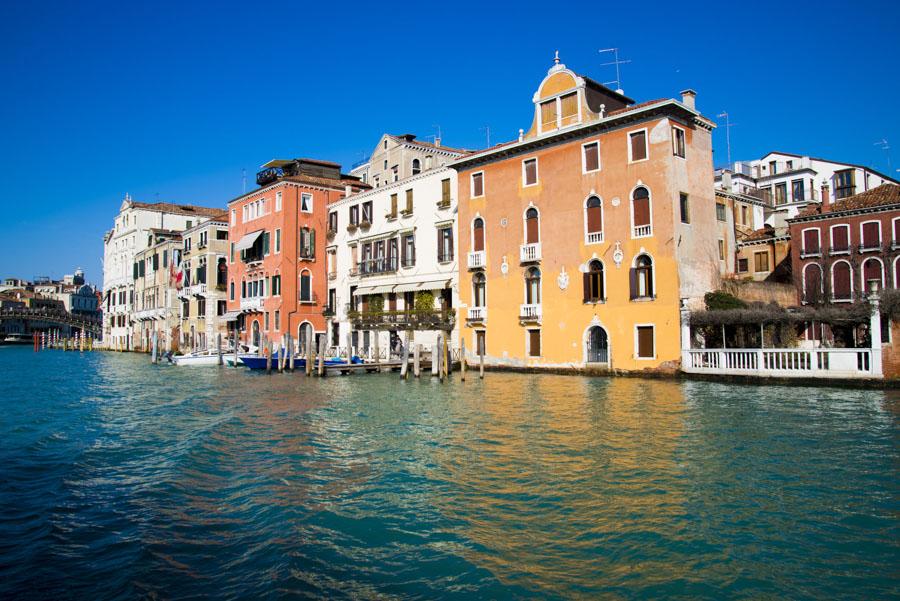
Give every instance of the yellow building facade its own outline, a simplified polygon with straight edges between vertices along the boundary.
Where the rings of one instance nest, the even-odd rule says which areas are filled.
[[[666,366],[680,358],[680,303],[699,304],[704,293],[717,287],[720,275],[711,150],[712,123],[694,110],[694,92],[684,91],[682,100],[666,99],[637,105],[630,99],[558,64],[552,67],[534,95],[534,122],[518,140],[463,157],[453,165],[459,172],[460,332],[472,354],[484,353],[486,364],[515,367],[576,368],[592,367],[632,371]]]

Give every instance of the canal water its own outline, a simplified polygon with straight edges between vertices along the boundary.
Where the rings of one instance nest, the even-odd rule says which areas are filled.
[[[400,382],[396,374],[308,379],[299,374],[266,376],[241,369],[154,367],[143,354],[34,352],[21,348],[0,348],[0,599],[108,599],[459,598],[882,599],[900,596],[899,396],[893,392],[823,388],[742,386],[712,383],[487,373],[486,379],[440,385],[429,380]]]

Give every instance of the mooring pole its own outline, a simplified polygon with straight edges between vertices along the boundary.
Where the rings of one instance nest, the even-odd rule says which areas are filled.
[[[410,334],[407,329],[405,338],[406,340],[403,348],[401,368],[400,371],[400,378],[404,380],[408,378],[409,349],[410,339]]]
[[[308,377],[312,375],[312,370],[314,358],[313,342],[311,336],[307,335],[306,342],[306,346],[305,353],[306,351],[305,366],[305,373]]]
[[[466,352],[465,339],[461,335],[460,340],[460,365],[461,381],[465,381],[467,365],[466,360]]]
[[[380,331],[375,329],[374,334],[374,361],[377,367],[380,363],[380,350],[379,346]],[[380,368],[376,371],[380,372]]]
[[[326,337],[323,335],[320,340],[319,348],[318,363],[318,376],[323,377],[325,376],[325,365],[326,343],[327,345]]]
[[[483,349],[479,348],[479,379],[484,379],[484,354]]]
[[[422,346],[421,344],[416,344],[414,349],[413,372],[415,378],[420,378],[420,361]]]
[[[268,341],[266,357],[266,373],[271,374],[272,365],[272,361],[273,343],[270,341]]]

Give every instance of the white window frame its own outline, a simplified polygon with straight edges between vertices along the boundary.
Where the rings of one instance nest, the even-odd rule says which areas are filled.
[[[283,195],[282,191],[277,191],[275,194],[275,211],[277,212],[282,210],[282,199]]]
[[[821,227],[809,227],[803,229],[801,232],[800,246],[801,244],[800,254],[801,258],[816,256],[821,256],[822,252]],[[818,252],[811,254],[805,247],[805,243],[806,239],[805,235],[807,231],[815,231],[818,239]]]
[[[629,196],[630,218],[631,222],[630,235],[631,239],[639,239],[652,237],[654,235],[652,202],[652,191],[649,186],[642,184],[638,184],[630,191]],[[648,200],[649,224],[650,230],[649,234],[638,236],[635,235],[634,199],[633,195],[638,187],[642,187],[646,189],[648,193]]]
[[[486,192],[485,179],[485,175],[483,170],[481,171],[473,172],[470,176],[470,198],[480,198],[484,197]],[[475,194],[474,185],[475,177],[480,175],[481,181],[481,188],[482,186],[481,194],[477,195]]]
[[[640,361],[652,361],[657,359],[657,340],[655,328],[655,323],[635,323],[633,329],[633,339],[634,359]],[[639,345],[638,328],[641,327],[651,327],[653,334],[653,355],[650,357],[641,357],[639,354]]]
[[[304,213],[313,213],[313,194],[304,192],[301,193],[300,206],[300,211]],[[306,209],[303,208],[305,198],[308,199],[308,208]]]
[[[562,129],[561,97],[571,95],[573,92],[576,96],[576,102],[578,110],[577,122],[566,126],[569,127],[580,124],[583,120],[582,109],[582,89],[576,89],[574,91],[570,88],[553,96],[539,100],[535,105],[537,116],[538,133],[540,134],[546,131],[556,131]],[[543,128],[544,124],[542,120],[541,109],[542,105],[554,101],[556,110],[556,119],[555,126],[546,130]]]
[[[895,249],[900,247],[900,240],[897,240],[894,238],[897,227],[896,226],[896,222],[900,221],[900,217],[894,217],[891,222],[891,230],[890,234],[891,238],[891,249]]]
[[[525,343],[525,354],[526,360],[535,359],[541,359],[544,357],[543,352],[544,348],[542,327],[528,327],[524,329]],[[530,332],[533,330],[538,330],[540,339],[541,353],[535,356],[531,355],[530,342]]]
[[[642,162],[649,161],[650,147],[649,132],[647,127],[633,130],[627,132],[627,148],[628,154],[627,159],[629,164],[634,164]],[[632,160],[633,155],[632,148],[632,136],[640,132],[644,132],[645,148],[645,159]]]
[[[880,257],[874,255],[865,258],[860,264],[860,274],[861,285],[860,290],[862,290],[864,294],[868,294],[868,290],[867,281],[865,277],[865,266],[868,261],[875,260],[881,265],[881,285],[880,289],[882,292],[885,288],[885,268],[884,263]]]
[[[842,259],[834,262],[831,265],[830,272],[830,278],[831,286],[830,295],[831,302],[853,302],[853,297],[855,290],[854,282],[853,265],[847,259]],[[834,269],[839,263],[844,263],[848,265],[850,272],[850,276],[849,280],[850,286],[850,298],[846,299],[838,299],[835,297],[834,276]]]
[[[582,164],[582,174],[596,173],[602,170],[602,162],[600,152],[600,143],[599,139],[594,141],[585,143],[581,145],[582,153],[581,152]],[[596,169],[588,170],[586,163],[586,151],[587,147],[596,145],[597,149],[597,163],[598,165]]]
[[[232,208],[230,212],[230,225],[232,226],[236,225],[236,209]]]
[[[818,262],[811,261],[806,263],[803,268],[801,280],[803,297],[802,300],[803,304],[807,304],[806,270],[812,267],[814,267],[818,269],[820,273],[820,289],[819,294],[824,296],[825,292],[824,287],[825,280],[824,275],[824,271]]]
[[[538,240],[536,244],[540,244],[542,242],[541,221],[541,212],[539,208],[531,202],[522,213],[522,222],[523,232],[522,244],[535,244],[527,242],[527,212],[533,208],[537,212],[538,230]]]
[[[832,255],[838,254],[842,255],[851,253],[850,249],[852,246],[852,229],[849,224],[842,223],[830,226],[829,231],[830,239],[829,254]],[[847,244],[848,248],[846,250],[834,251],[834,230],[838,228],[847,228]]]
[[[869,223],[878,223],[878,236],[879,246],[883,245],[884,241],[882,229],[882,224],[881,220],[870,220],[872,219],[859,223],[859,248],[877,248],[875,247],[868,247],[864,246],[864,238],[863,236],[864,226]]]
[[[298,303],[303,304],[312,304],[314,301],[314,296],[313,273],[311,269],[307,268],[302,268],[298,274],[298,288],[297,293]],[[300,299],[300,294],[302,290],[302,284],[301,286],[302,277],[304,272],[308,273],[310,282],[309,291],[310,295],[309,299],[305,300]]]
[[[651,282],[650,280],[652,294],[648,297],[637,297],[641,299],[656,300],[658,294],[656,278],[657,272],[657,263],[655,257],[649,252],[645,250],[636,253],[633,257],[631,263],[631,269],[637,269],[637,259],[643,255],[647,256],[651,262]],[[630,288],[629,290],[629,297],[630,295]]]
[[[478,252],[474,250],[474,230],[475,232],[474,224],[476,220],[480,219],[483,223],[482,232],[483,237],[484,235],[483,245],[485,248],[482,252],[486,252],[486,244],[487,240],[486,233],[486,221],[483,216],[481,216],[478,211],[472,218],[470,222],[470,246],[473,252]]]
[[[594,245],[603,243],[605,239],[605,212],[603,198],[598,194],[589,194],[583,202],[583,217],[584,239],[586,245]],[[601,219],[601,227],[599,239],[592,242],[588,240],[591,233],[596,234],[596,232],[589,232],[587,228],[588,226],[588,216],[587,212],[588,208],[587,204],[590,199],[595,197],[600,201]]]
[[[539,174],[538,157],[529,157],[521,161],[522,179],[522,184],[523,188],[532,187],[539,185]],[[531,162],[529,161],[533,161],[535,166],[535,179],[534,183],[529,184],[527,181],[526,170],[526,163]]]
[[[674,124],[671,125],[672,133],[672,148],[673,156],[682,160],[686,160],[687,148],[686,135],[686,131],[684,128]],[[677,154],[676,149],[675,140],[676,142],[675,130],[680,131],[682,137],[684,149],[684,156]],[[648,155],[649,157],[649,150]]]
[[[897,273],[897,265],[900,260],[900,254],[894,258],[892,265],[891,279],[893,284],[893,289],[900,289],[900,282],[898,282]]]
[[[276,228],[275,231],[274,254],[280,254],[281,250],[281,228]]]

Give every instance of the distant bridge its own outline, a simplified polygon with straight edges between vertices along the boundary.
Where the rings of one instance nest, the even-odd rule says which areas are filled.
[[[101,317],[94,318],[73,314],[66,311],[56,311],[44,309],[35,309],[24,307],[22,308],[7,308],[0,310],[0,322],[5,321],[17,320],[38,321],[71,327],[91,332],[96,336],[100,335],[102,330]]]

